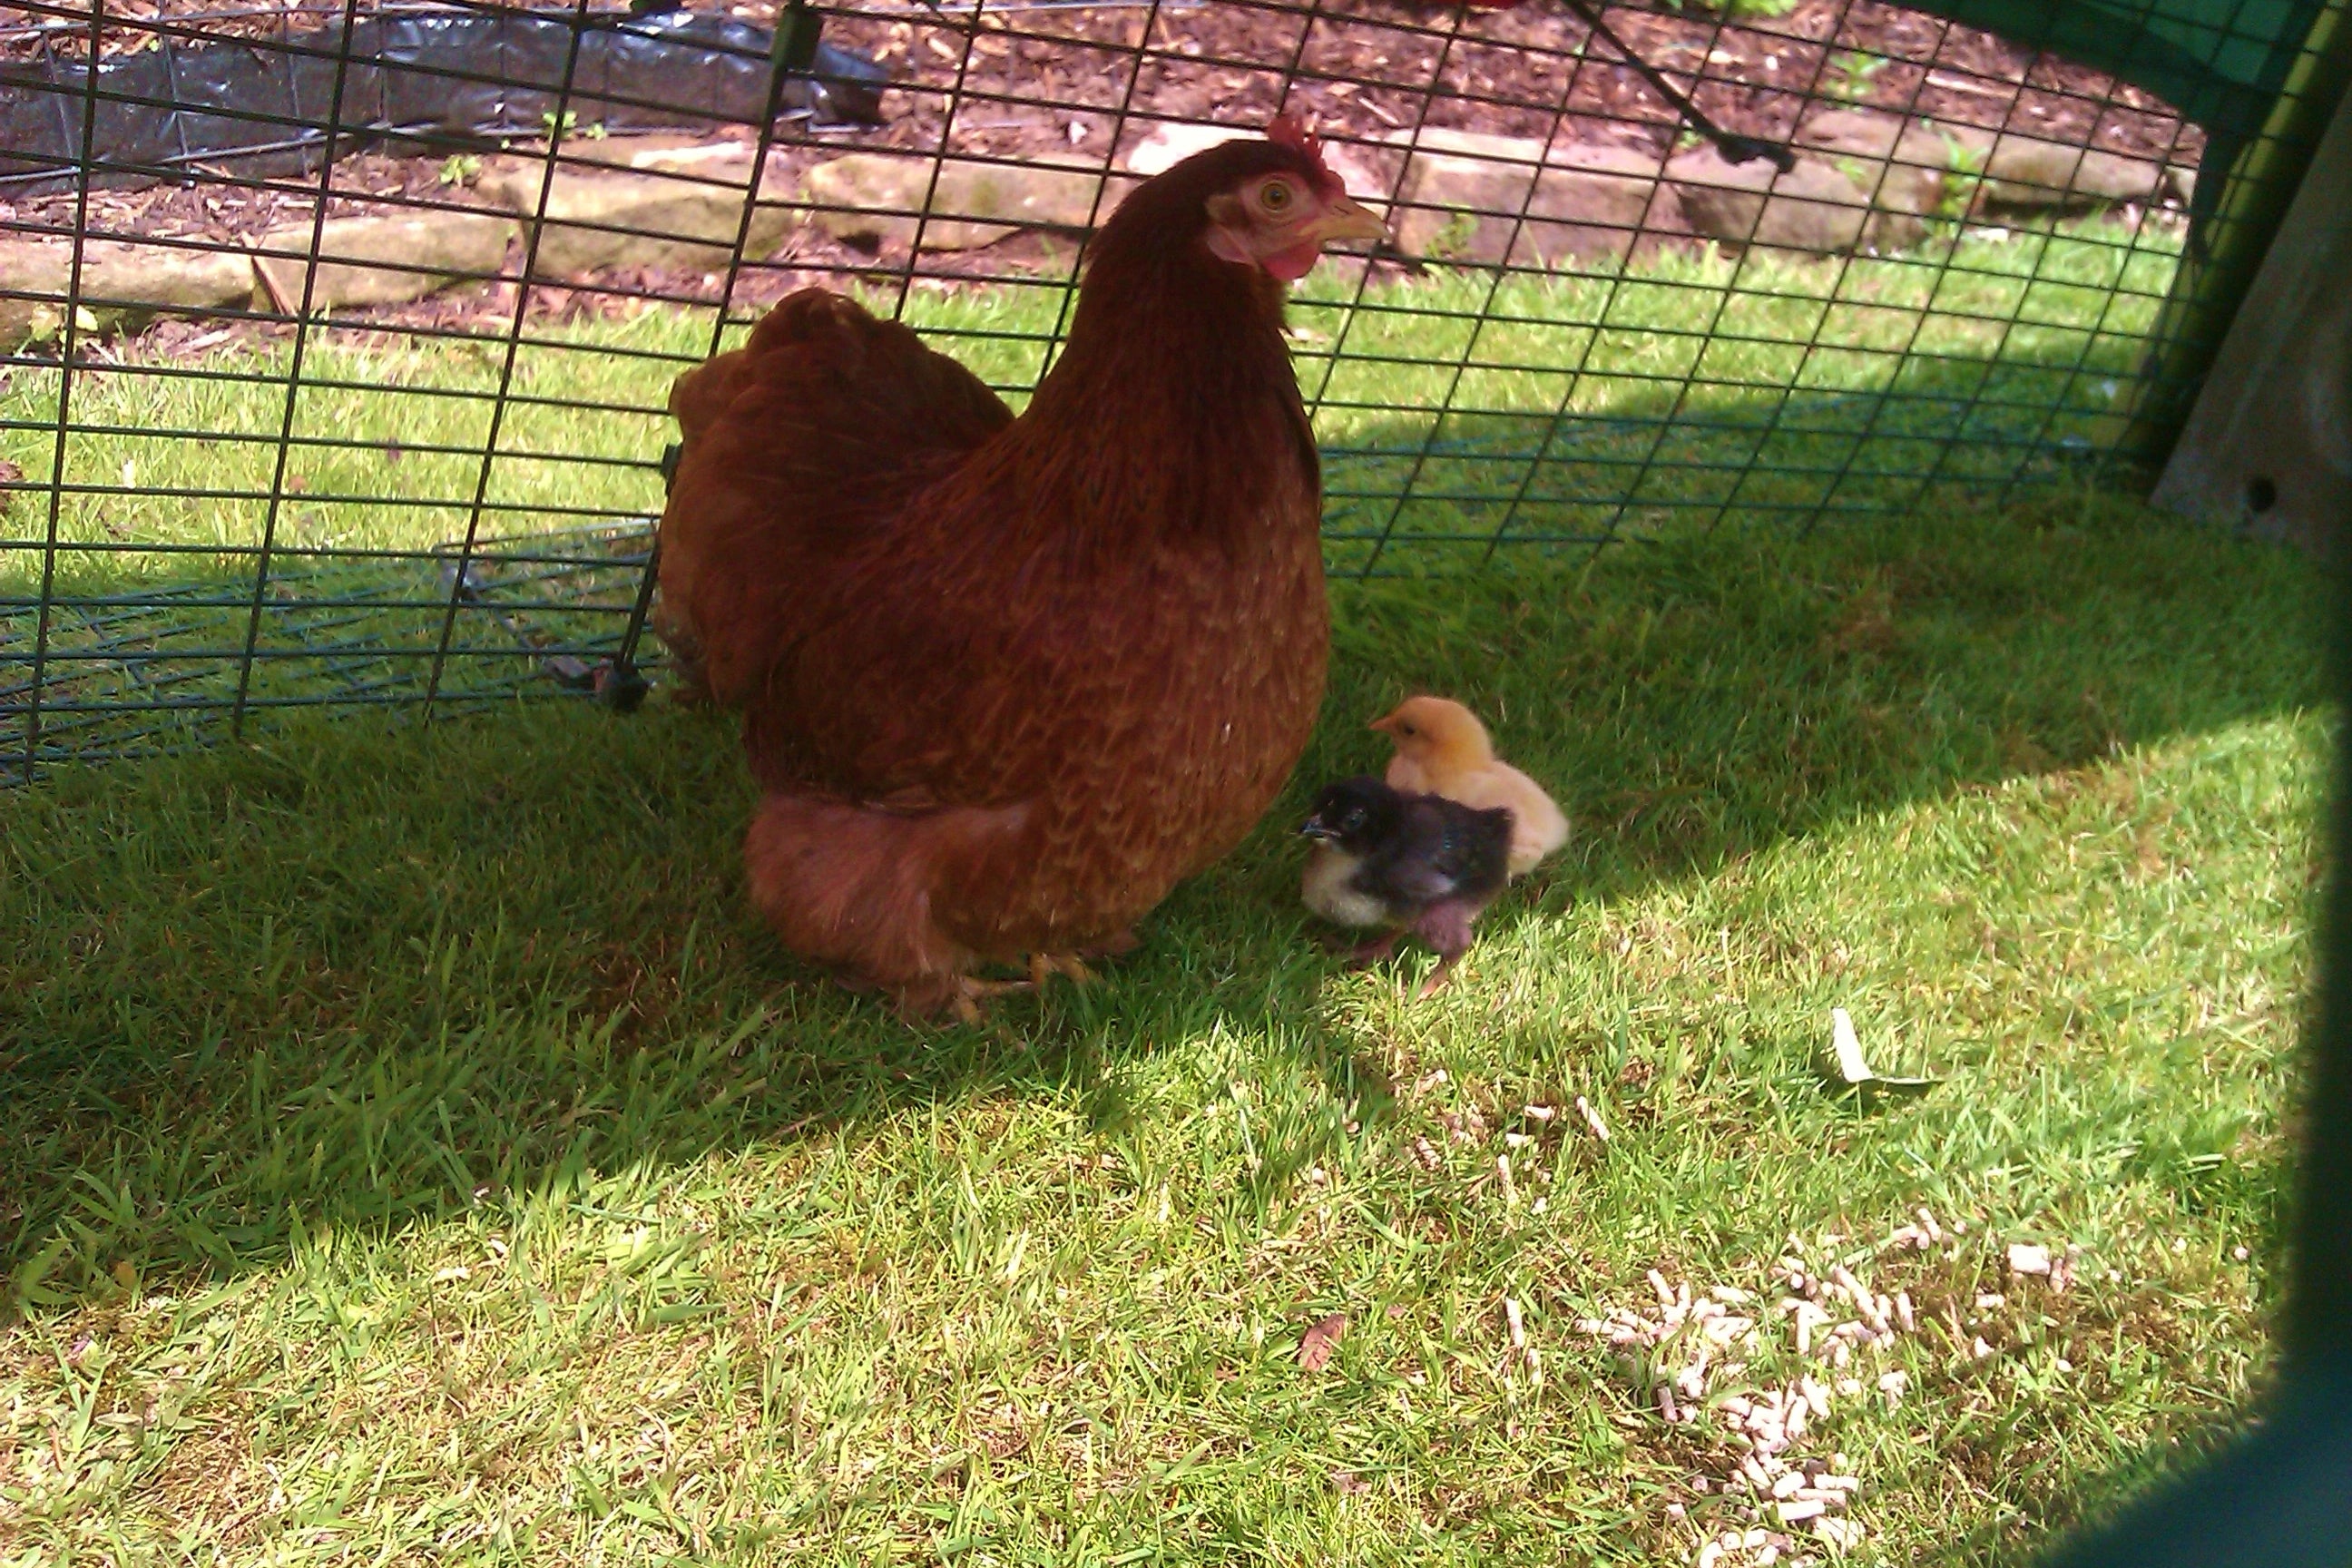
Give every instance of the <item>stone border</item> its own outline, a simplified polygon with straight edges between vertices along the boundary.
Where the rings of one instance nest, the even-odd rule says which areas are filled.
[[[1388,157],[1402,162],[1392,243],[1413,262],[1529,265],[1622,260],[1639,245],[1700,239],[1814,255],[1889,252],[1917,245],[1935,223],[2186,199],[2186,182],[2156,163],[2031,138],[1907,121],[1883,110],[1843,109],[1815,115],[1796,132],[1797,166],[1786,174],[1759,161],[1734,166],[1703,145],[1668,158],[1633,149],[1434,130],[1392,135]],[[554,281],[618,266],[713,271],[726,267],[743,222],[754,149],[730,142],[611,150],[588,167],[509,154],[491,160],[474,181],[489,209],[340,218],[320,226],[320,263],[308,283],[313,311],[404,304],[454,287],[510,277],[510,256],[539,214],[534,276]],[[983,247],[1021,230],[1082,232],[1139,182],[1196,151],[1251,132],[1225,125],[1162,125],[1131,152],[1122,171],[948,159],[900,153],[856,153],[813,166],[796,185],[772,169],[749,226],[750,255],[765,260],[803,224],[864,248],[909,247],[945,251]],[[303,302],[311,227],[300,223],[268,233],[247,255],[180,240],[92,240],[83,253],[84,331],[128,330],[155,317],[250,310],[257,299],[289,315]],[[67,240],[0,240],[0,293],[64,295],[70,274]],[[0,350],[58,336],[62,314],[55,300],[0,298]],[[1360,193],[1388,184],[1353,149],[1333,148],[1332,164]]]

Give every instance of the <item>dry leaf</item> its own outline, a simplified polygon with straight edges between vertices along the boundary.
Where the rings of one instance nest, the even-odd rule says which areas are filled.
[[[1308,1328],[1298,1345],[1297,1359],[1300,1370],[1309,1373],[1319,1372],[1327,1365],[1336,1346],[1346,1331],[1349,1323],[1345,1314],[1335,1312],[1323,1318]]]
[[[1832,1009],[1832,1051],[1836,1078],[1843,1090],[1886,1092],[1915,1095],[1932,1088],[1939,1079],[1932,1078],[1890,1078],[1873,1071],[1864,1057],[1851,1016],[1843,1007]]]

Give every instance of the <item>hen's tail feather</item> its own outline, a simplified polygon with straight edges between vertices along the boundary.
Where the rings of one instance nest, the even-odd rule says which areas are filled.
[[[841,802],[776,792],[766,795],[746,836],[744,853],[751,897],[784,945],[800,955],[893,992],[903,1004],[919,1008],[942,1003],[984,956],[946,931],[933,916],[934,900],[945,885],[980,870],[983,862],[1018,839],[1030,814],[1024,806],[993,809],[958,807],[915,815],[896,815]]]
[[[824,340],[856,358],[862,331],[885,327],[855,303],[824,290],[805,289],[789,296],[761,319],[745,347],[716,355],[673,381],[667,404],[688,446],[723,416],[752,382],[760,359],[782,350]]]
[[[752,367],[749,353],[740,350],[719,354],[679,376],[673,382],[668,400],[669,411],[678,422],[684,442],[689,445],[728,410],[749,380]]]

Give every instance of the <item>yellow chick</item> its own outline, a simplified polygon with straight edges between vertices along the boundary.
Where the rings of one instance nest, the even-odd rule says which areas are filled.
[[[1412,697],[1370,727],[1389,735],[1397,749],[1384,775],[1389,786],[1406,793],[1435,795],[1480,809],[1508,808],[1514,817],[1507,873],[1516,879],[1563,845],[1568,834],[1568,819],[1549,795],[1525,773],[1496,758],[1486,726],[1468,709],[1450,700],[1426,695]]]

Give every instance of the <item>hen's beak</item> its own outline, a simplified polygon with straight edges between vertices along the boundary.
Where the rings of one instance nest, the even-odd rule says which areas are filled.
[[[1308,223],[1306,236],[1319,245],[1342,240],[1380,240],[1385,238],[1387,232],[1384,223],[1379,216],[1349,196],[1343,194],[1332,198],[1320,214]]]

